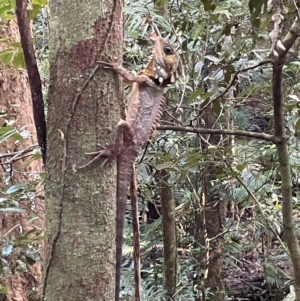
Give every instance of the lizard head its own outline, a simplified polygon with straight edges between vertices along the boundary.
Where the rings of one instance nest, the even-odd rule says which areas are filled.
[[[153,56],[145,70],[147,71],[147,75],[153,79],[158,85],[163,86],[170,84],[175,83],[179,76],[183,76],[183,69],[182,62],[173,45],[169,43],[161,37],[156,37],[155,42],[153,53]]]

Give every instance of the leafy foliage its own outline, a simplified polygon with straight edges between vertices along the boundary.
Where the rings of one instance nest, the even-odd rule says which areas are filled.
[[[267,10],[267,1],[203,1],[203,6],[185,1],[169,4],[171,23],[167,27],[154,11],[155,7],[145,3],[127,3],[127,41],[129,45],[125,52],[127,58],[131,61],[133,57],[141,59],[142,40],[152,30],[159,30],[173,42],[177,42],[181,50],[189,80],[185,85],[185,95],[181,96],[179,90],[171,86],[168,90],[168,104],[167,113],[174,124],[182,126],[203,127],[208,126],[207,115],[214,120],[212,128],[235,129],[273,134],[272,121],[271,69],[268,64],[262,65],[244,72],[239,71],[258,64],[267,57],[270,46],[268,39],[266,28],[270,28],[272,11]],[[201,177],[207,162],[211,162],[216,172],[213,188],[221,199],[230,203],[234,214],[226,219],[224,249],[226,253],[228,267],[235,266],[234,261],[239,262],[244,255],[244,250],[252,250],[252,256],[259,257],[261,253],[266,254],[279,243],[285,248],[279,250],[283,256],[287,250],[282,240],[280,181],[275,144],[254,139],[237,139],[227,136],[220,136],[217,144],[212,143],[209,135],[198,135],[167,131],[157,135],[147,147],[147,153],[143,155],[139,170],[140,194],[143,201],[141,208],[147,212],[148,208],[145,204],[155,204],[156,212],[160,212],[157,172],[164,169],[170,173],[169,184],[175,185],[176,189],[178,232],[178,243],[190,252],[188,273],[180,273],[180,298],[193,301],[194,293],[189,296],[184,294],[185,288],[192,292],[191,285],[195,276],[195,268],[193,264],[197,250],[193,248],[196,238],[189,234],[195,226],[195,205],[202,192]],[[299,174],[297,126],[298,122],[299,108],[297,72],[298,58],[292,56],[284,70],[284,94],[286,98],[286,119],[291,141],[291,157],[295,198],[295,207],[297,203]],[[285,272],[276,266],[272,256],[260,258],[271,297],[275,294],[275,288],[282,288],[287,284]],[[154,245],[161,245],[160,217],[155,223],[144,227],[142,237],[145,244],[145,256]],[[156,295],[162,297],[162,287],[147,277],[145,284],[149,283],[149,293],[154,299]],[[288,7],[289,11],[295,13],[295,8],[292,4]],[[188,283],[182,284],[183,274],[187,277]],[[183,96],[182,108],[177,106]],[[205,109],[210,102],[212,110]],[[179,268],[185,264],[179,260]],[[134,39],[140,44],[137,48]],[[231,239],[238,239],[238,244]],[[284,25],[289,26],[289,20]],[[133,65],[139,67],[139,62]],[[199,148],[206,151],[199,152]],[[150,265],[149,276],[152,270]]]
[[[29,230],[24,229],[22,223],[18,222],[11,224],[6,233],[2,233],[0,240],[1,248],[0,281],[2,281],[7,275],[12,274],[26,273],[30,272],[30,267],[36,263],[41,263],[41,247],[37,247],[43,239],[42,229],[37,226],[35,221],[40,218],[36,211],[34,202],[36,198],[42,199],[42,196],[37,193],[37,188],[40,187],[42,179],[38,177],[30,182],[14,183],[14,174],[13,163],[18,160],[27,152],[34,150],[35,146],[15,153],[14,155],[6,154],[8,158],[2,161],[2,165],[8,167],[2,171],[3,184],[8,186],[6,191],[1,192],[0,203],[0,212],[7,214],[12,219],[17,221],[21,214],[26,212],[28,218],[26,226]],[[18,132],[17,129],[11,126],[2,126],[0,129],[0,139],[2,143],[14,141],[17,144],[27,136]],[[0,290],[0,294],[6,295],[7,291],[7,287],[1,285]],[[31,160],[39,160],[40,156],[33,155]],[[3,227],[6,223],[5,218],[3,218]],[[4,157],[5,153],[0,156]],[[36,298],[36,291],[34,295]]]
[[[41,208],[35,207],[43,198],[42,184],[43,178],[34,170],[24,169],[32,162],[41,159],[41,154],[37,145],[32,145],[22,148],[23,143],[32,136],[31,132],[27,129],[28,125],[18,125],[20,116],[12,116],[12,111],[6,108],[5,94],[2,94],[2,110],[0,116],[1,120],[0,135],[0,140],[2,147],[2,152],[8,146],[12,146],[9,151],[1,154],[1,163],[2,191],[0,197],[0,206],[2,229],[0,241],[1,249],[0,260],[0,296],[8,294],[8,288],[4,286],[4,280],[9,276],[13,275],[17,277],[21,275],[27,279],[27,295],[30,300],[37,300],[40,288],[37,287],[38,283],[33,276],[32,267],[37,263],[41,266],[41,247],[43,239],[43,230],[39,225]],[[0,58],[3,68],[2,73],[9,72],[9,68],[16,68],[25,69],[25,65],[21,43],[16,39],[11,38],[16,36],[17,28],[13,29],[14,23],[13,19],[16,6],[16,1],[5,0],[7,1],[0,1],[0,8],[1,26],[5,27],[5,32],[9,32],[10,37],[2,37],[0,41]],[[45,1],[34,0],[31,4],[32,9],[37,13],[41,7],[46,5]],[[7,80],[7,76],[2,76],[1,81]],[[23,95],[23,91],[19,91],[19,95]],[[18,106],[18,99],[14,104]],[[16,30],[12,35],[11,30]],[[25,101],[30,104],[30,99]],[[18,162],[23,159],[23,164]],[[34,286],[29,284],[34,282]]]
[[[147,152],[140,154],[138,170],[141,215],[143,219],[142,228],[143,266],[143,300],[163,300],[163,270],[162,235],[160,211],[159,170],[169,171],[168,184],[175,186],[176,209],[179,254],[178,269],[179,278],[176,295],[179,300],[193,300],[203,292],[195,283],[197,276],[203,272],[199,267],[199,255],[206,248],[195,236],[196,218],[204,209],[198,206],[204,189],[202,176],[210,163],[213,178],[210,189],[217,197],[217,203],[228,202],[229,211],[223,228],[225,266],[228,273],[233,270],[239,275],[245,273],[242,262],[255,263],[268,286],[264,287],[248,287],[239,298],[248,299],[256,288],[256,294],[262,300],[261,291],[266,290],[274,301],[278,290],[285,290],[289,282],[288,271],[276,264],[287,256],[282,232],[280,179],[276,151],[273,143],[250,138],[236,138],[220,134],[217,140],[210,135],[169,131],[157,133],[147,147]],[[158,5],[144,1],[128,2],[124,10],[126,17],[126,46],[124,52],[125,63],[133,70],[140,70],[147,60],[147,36],[153,31],[160,32],[177,45],[182,56],[188,79],[177,87],[168,87],[168,106],[165,113],[165,123],[186,127],[224,129],[236,129],[254,132],[273,134],[272,118],[271,69],[267,63],[241,73],[246,68],[257,65],[268,56],[270,45],[268,35],[271,25],[272,11],[267,9],[267,1],[238,1],[234,0],[193,2],[184,0],[167,3],[170,23],[156,10]],[[293,176],[295,216],[299,205],[299,134],[300,130],[299,97],[299,60],[296,55],[299,45],[295,46],[284,68],[283,86],[285,99],[286,125],[289,134],[291,167]],[[2,237],[2,274],[8,270],[7,256],[15,255],[14,270],[23,268],[39,260],[38,253],[31,245],[41,238],[39,229],[9,239]],[[46,96],[48,81],[48,27],[44,0],[33,0],[30,18],[37,18],[34,27],[35,38],[40,70],[44,79]],[[19,212],[24,209],[20,206],[21,201],[32,197],[30,184],[22,183],[10,186],[0,199],[0,211]],[[127,224],[123,288],[123,297],[132,295],[132,281],[130,211],[127,212]],[[1,39],[7,45],[0,55],[0,60],[5,64],[11,64],[16,68],[24,68],[24,61],[19,43]],[[20,141],[23,137],[12,126],[0,127],[0,139],[13,138]],[[0,16],[11,19],[15,8],[14,1],[0,1]],[[289,14],[295,15],[295,9],[291,0],[288,4]],[[212,298],[215,292],[206,287],[206,293]],[[283,28],[291,23],[287,16]],[[151,217],[150,207],[155,213],[155,218]],[[5,293],[5,288],[0,285],[0,292]]]

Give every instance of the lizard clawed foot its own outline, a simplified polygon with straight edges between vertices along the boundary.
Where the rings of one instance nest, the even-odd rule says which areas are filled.
[[[103,68],[111,69],[113,67],[114,63],[110,62],[101,61],[97,61],[98,64],[104,65]]]
[[[110,68],[114,69],[117,65],[115,61],[119,58],[116,57],[108,56],[104,56],[105,61],[100,60],[96,62],[99,64],[105,65],[104,66],[104,68]]]
[[[104,149],[99,151],[88,153],[85,154],[88,155],[97,155],[94,158],[87,163],[77,168],[82,169],[88,166],[98,159],[102,157],[106,157],[101,164],[102,167],[106,165],[111,159],[111,153],[110,149],[106,148]]]
[[[99,155],[100,153],[107,152],[108,146],[107,144],[105,147],[98,143],[97,146],[98,146],[102,149],[99,151],[92,152],[88,153],[85,153],[85,155]],[[104,153],[103,156],[105,155]]]

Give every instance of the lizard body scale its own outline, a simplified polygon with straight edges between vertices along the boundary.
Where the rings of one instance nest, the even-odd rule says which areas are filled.
[[[117,183],[116,237],[116,256],[115,301],[119,301],[121,272],[122,254],[123,236],[125,213],[127,198],[127,191],[130,181],[133,164],[142,145],[149,139],[159,120],[162,114],[162,106],[165,101],[163,94],[164,87],[175,82],[179,75],[183,75],[182,61],[172,45],[168,43],[162,38],[156,36],[153,54],[153,56],[144,70],[140,71],[135,77],[124,68],[114,63],[110,64],[110,68],[124,78],[125,81],[133,83],[125,120],[121,119],[118,123],[115,140],[113,145],[93,154],[97,155],[89,164],[100,157],[105,157],[104,164],[109,160],[117,160]]]

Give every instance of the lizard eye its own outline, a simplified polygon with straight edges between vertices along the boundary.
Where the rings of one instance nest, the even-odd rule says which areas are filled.
[[[167,54],[173,54],[174,52],[173,48],[169,46],[165,46],[164,49],[164,53]]]

